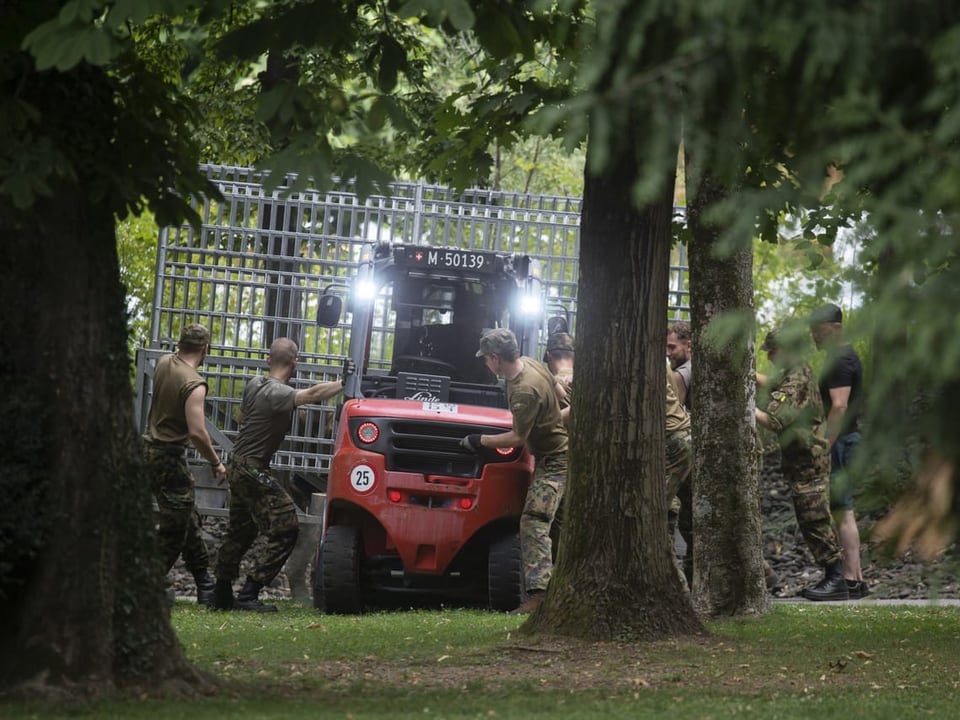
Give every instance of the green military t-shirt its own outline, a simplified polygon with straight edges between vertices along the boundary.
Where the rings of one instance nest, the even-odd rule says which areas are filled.
[[[153,377],[153,390],[147,430],[144,436],[150,441],[175,444],[186,444],[189,435],[185,412],[185,403],[190,394],[197,388],[206,384],[195,368],[174,353],[160,358],[156,364]]]
[[[556,383],[563,389],[564,397],[559,399],[559,403],[561,410],[571,406],[572,402],[573,384],[573,376],[572,371],[567,370],[559,373],[555,376]]]
[[[691,424],[689,416],[685,408],[680,402],[674,383],[673,376],[669,360],[666,363],[666,433],[672,433],[687,430],[691,428]]]
[[[249,381],[245,387],[241,402],[240,430],[232,454],[258,462],[264,468],[268,467],[273,455],[291,427],[296,393],[296,389],[269,376],[259,376]]]
[[[522,360],[523,368],[517,376],[506,383],[507,399],[513,418],[513,430],[518,434],[527,436],[526,444],[529,451],[537,458],[564,453],[567,449],[568,435],[562,421],[558,399],[554,387],[556,380],[545,365],[534,359],[524,356]]]

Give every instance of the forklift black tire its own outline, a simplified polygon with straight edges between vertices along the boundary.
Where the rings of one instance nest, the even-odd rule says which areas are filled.
[[[361,584],[361,564],[363,553],[361,534],[359,528],[343,525],[328,527],[320,545],[315,596],[315,606],[327,613],[336,614],[359,614],[363,608],[363,594]]]
[[[522,600],[522,588],[523,584],[521,552],[519,530],[498,538],[490,544],[488,556],[488,602],[490,609],[498,611],[509,611],[519,606]]]

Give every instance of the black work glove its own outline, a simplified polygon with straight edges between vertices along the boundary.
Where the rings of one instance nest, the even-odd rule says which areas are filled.
[[[478,453],[484,449],[480,440],[480,434],[471,434],[464,437],[460,442],[461,447],[471,452]]]
[[[343,365],[342,374],[341,384],[344,386],[348,378],[356,373],[356,365],[350,358],[346,358]]]

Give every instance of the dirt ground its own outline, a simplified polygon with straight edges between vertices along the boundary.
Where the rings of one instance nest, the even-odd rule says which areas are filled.
[[[710,674],[708,666],[678,661],[677,650],[682,647],[692,652],[707,653],[715,652],[716,640],[693,637],[681,640],[647,643],[602,643],[563,639],[523,639],[501,645],[489,654],[475,655],[468,659],[454,655],[418,660],[404,658],[392,660],[371,657],[355,661],[306,662],[301,666],[285,666],[290,676],[319,676],[325,678],[324,688],[331,691],[350,690],[365,682],[400,688],[418,687],[424,689],[482,689],[487,693],[524,685],[545,690],[617,690],[697,682],[698,676]]]

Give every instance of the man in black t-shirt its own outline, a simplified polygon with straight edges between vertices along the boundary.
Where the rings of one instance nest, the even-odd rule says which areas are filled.
[[[852,482],[847,470],[860,439],[859,418],[863,392],[863,371],[859,356],[843,334],[841,309],[833,304],[826,304],[815,310],[810,319],[811,334],[818,348],[826,350],[827,356],[819,382],[820,393],[827,416],[827,438],[830,444],[831,462],[830,486],[831,508],[834,513],[843,553],[843,569],[851,599],[861,598],[869,593],[869,588],[862,575],[859,532],[854,512]]]

